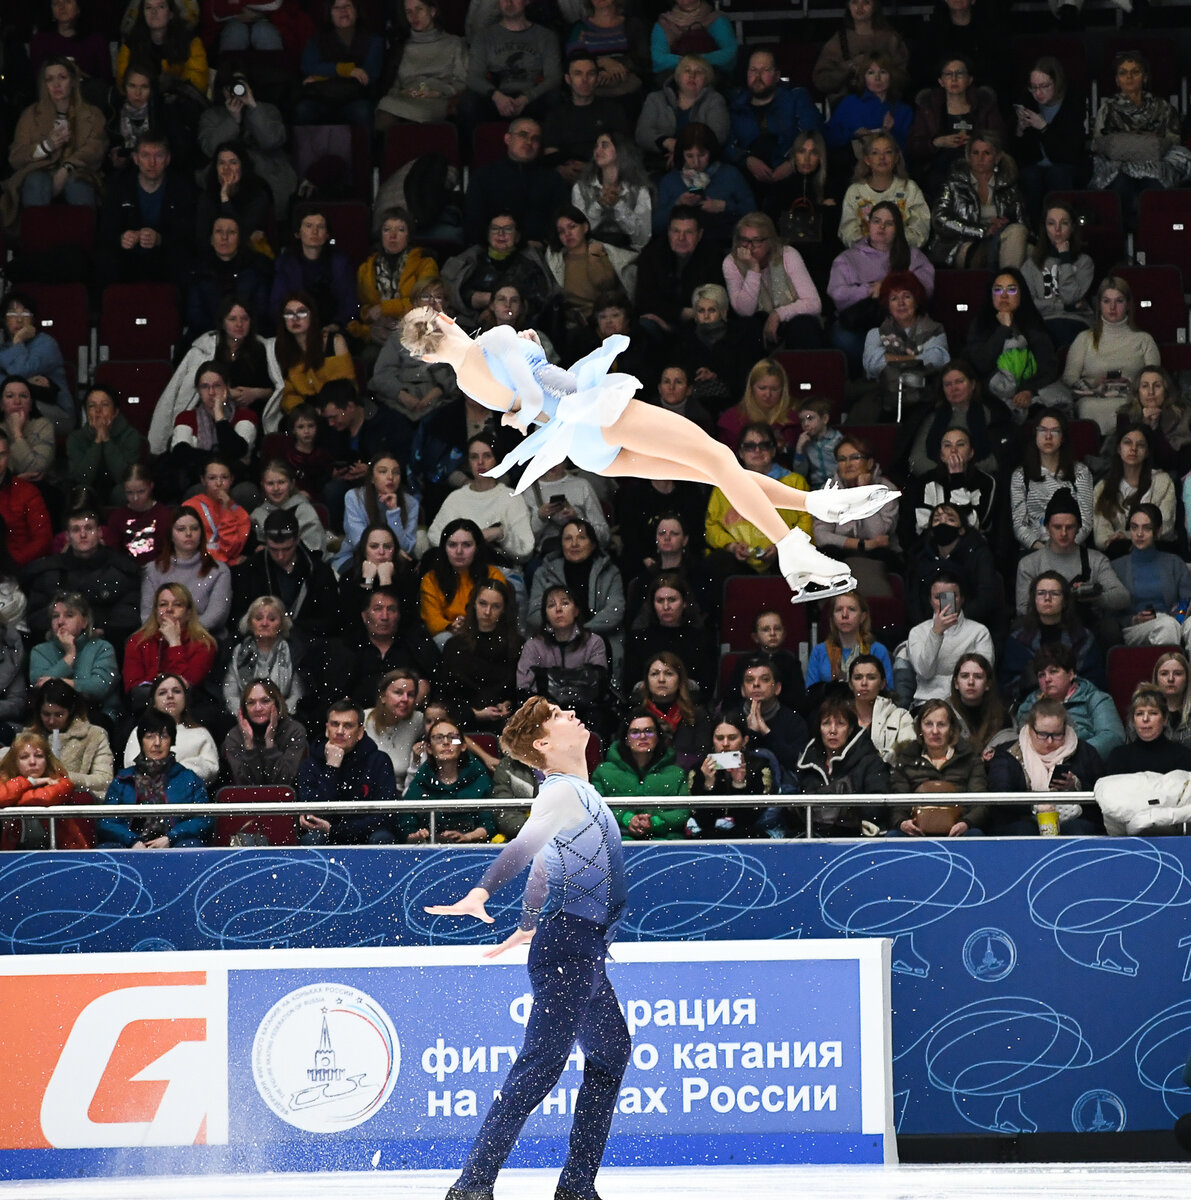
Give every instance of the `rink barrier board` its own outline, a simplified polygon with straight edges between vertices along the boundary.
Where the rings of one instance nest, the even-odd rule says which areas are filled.
[[[11,1085],[0,1097],[0,1179],[179,1173],[457,1168],[519,1046],[530,1007],[524,948],[486,963],[480,946],[445,947],[23,955],[0,959],[0,1049]],[[608,970],[632,1026],[669,1006],[688,1023],[639,1028],[605,1162],[616,1164],[895,1162],[889,1053],[889,942],[878,938],[828,941],[614,944]],[[556,1089],[530,1119],[509,1166],[558,1166],[563,1158],[582,1066],[574,1054]],[[692,1036],[728,1039],[729,1060],[691,1066]],[[778,1058],[761,1055],[761,1046],[781,1048]],[[756,1047],[746,1063],[741,1044]]]
[[[704,945],[750,939],[891,938],[894,1122],[899,1133],[914,1136],[1109,1133],[1168,1129],[1191,1105],[1191,1090],[1181,1081],[1191,1039],[1191,841],[1172,838],[944,839],[649,844],[626,846],[630,912],[617,937],[623,942],[681,941]],[[266,848],[145,855],[84,852],[4,856],[0,861],[0,951],[12,954],[224,949],[245,952],[269,947],[462,945],[503,940],[516,925],[520,895],[514,884],[489,902],[496,923],[481,930],[424,915],[422,906],[454,898],[474,884],[494,849],[388,848],[321,851]]]

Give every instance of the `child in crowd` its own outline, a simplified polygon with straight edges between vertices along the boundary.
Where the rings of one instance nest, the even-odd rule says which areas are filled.
[[[836,473],[835,451],[842,438],[840,430],[831,428],[832,402],[824,397],[810,397],[799,406],[798,415],[802,431],[795,444],[792,469],[806,479],[811,490],[820,488]]]

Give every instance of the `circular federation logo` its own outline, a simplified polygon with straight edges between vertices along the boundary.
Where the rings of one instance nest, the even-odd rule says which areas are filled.
[[[292,1126],[313,1133],[335,1133],[360,1125],[378,1113],[393,1091],[400,1069],[400,1043],[389,1016],[374,999],[358,989],[330,983],[316,983],[289,993],[271,1008],[259,1026],[253,1043],[252,1062],[255,1082],[260,1096],[277,1116]]]
[[[1016,947],[1008,933],[994,927],[986,927],[974,931],[963,944],[962,958],[965,968],[975,980],[988,983],[1001,980],[1012,972],[1016,963]]]
[[[1080,1096],[1072,1107],[1072,1125],[1077,1132],[1086,1133],[1122,1132],[1126,1124],[1126,1109],[1122,1100],[1112,1092],[1104,1089],[1092,1089]]]

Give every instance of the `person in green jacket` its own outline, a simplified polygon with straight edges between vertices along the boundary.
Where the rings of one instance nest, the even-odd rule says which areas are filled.
[[[621,740],[611,746],[605,758],[592,775],[592,784],[604,798],[632,796],[653,797],[687,795],[688,791],[685,771],[677,764],[673,750],[664,745],[656,716],[642,708],[631,715]],[[684,837],[686,825],[692,814],[691,808],[651,809],[646,811],[614,807],[613,811],[626,839],[645,840],[653,838],[672,839]]]
[[[146,446],[145,438],[117,409],[116,394],[108,387],[98,385],[87,389],[83,401],[87,424],[70,432],[66,437],[67,475],[73,484],[93,489],[104,502],[119,506],[124,504],[122,481],[128,467],[142,459]]]
[[[492,778],[479,760],[466,746],[456,723],[444,717],[428,725],[425,736],[428,758],[415,774],[405,793],[405,800],[486,799],[492,795]],[[489,842],[498,831],[493,811],[449,810],[435,813],[435,841],[446,843]],[[430,840],[430,814],[404,808],[398,815],[399,827],[405,843],[420,843]]]

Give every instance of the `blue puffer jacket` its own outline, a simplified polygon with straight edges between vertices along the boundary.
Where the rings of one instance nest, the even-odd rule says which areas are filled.
[[[207,803],[209,798],[204,783],[195,773],[175,762],[168,770],[165,783],[165,795],[168,803]],[[208,838],[214,827],[214,818],[209,816],[196,816],[178,820],[162,818],[169,823],[168,834],[172,843],[179,838]],[[134,831],[127,820],[112,817],[99,819],[96,824],[98,842],[113,841],[130,848],[142,835]],[[105,804],[136,805],[135,767],[127,767],[116,774],[105,795]]]

